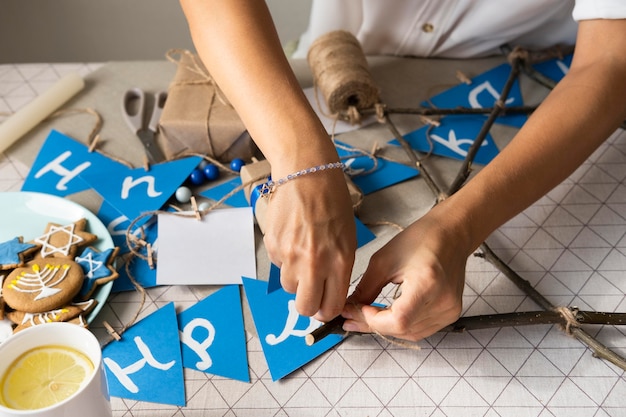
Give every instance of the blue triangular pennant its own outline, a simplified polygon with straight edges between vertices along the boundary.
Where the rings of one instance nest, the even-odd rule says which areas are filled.
[[[113,281],[112,292],[119,292],[132,290],[136,290],[133,280],[137,282],[142,288],[151,288],[157,286],[156,277],[156,265],[151,266],[147,260],[139,256],[128,256],[119,257],[116,266],[119,275],[117,279]],[[154,253],[158,250],[158,229],[156,221],[151,221],[141,226],[142,233],[136,235],[150,245]],[[148,251],[147,247],[139,247],[139,254],[148,257]]]
[[[250,382],[247,355],[246,342],[239,285],[226,285],[216,292],[210,295],[179,314],[178,318],[181,340],[183,367],[188,368],[245,382]]]
[[[267,282],[243,277],[242,279],[246,295],[272,380],[276,381],[280,379],[309,362],[337,344],[343,339],[341,335],[331,334],[311,346],[306,345],[305,336],[313,330],[322,324],[313,318],[301,316],[295,311],[295,296],[287,293],[282,289],[267,293]]]
[[[430,107],[447,108],[465,107],[474,108],[488,108],[493,107],[504,87],[511,71],[511,67],[508,63],[504,63],[471,79],[471,84],[460,84],[445,91],[431,98],[426,102],[421,103],[424,106]],[[523,106],[523,100],[518,80],[515,80],[513,84],[505,104],[506,107],[517,106]],[[527,115],[514,115],[516,114],[498,117],[495,122],[520,128],[527,119]],[[488,116],[479,116],[481,120]]]
[[[84,174],[80,177],[85,181],[109,203],[128,218],[134,220],[143,213],[160,209],[189,176],[190,172],[200,163],[202,157],[190,157],[153,165],[148,172],[143,167],[132,169],[124,166],[106,173]],[[148,216],[137,223],[140,224],[148,220]]]
[[[130,257],[132,258],[123,257],[116,265],[116,269],[119,275],[118,278],[113,281],[111,292],[115,293],[119,292],[132,291],[137,289],[133,283],[133,280],[137,282],[143,289],[152,288],[158,286],[156,279],[156,268],[150,268],[149,262],[139,257]],[[145,250],[142,250],[143,254],[145,255]]]
[[[271,263],[270,268],[268,280],[267,292],[270,293],[279,289],[283,289],[280,280],[280,269],[275,264]]]
[[[554,81],[558,82],[566,75],[569,70],[573,58],[573,54],[569,54],[561,59],[554,59],[533,65],[534,69]]]
[[[367,155],[362,155],[350,149],[349,145],[338,143],[337,151],[346,166],[346,171],[353,181],[361,190],[366,195],[417,176],[420,172],[415,168],[399,163],[378,158],[374,159]]]
[[[131,222],[128,217],[119,212],[119,211],[105,200],[102,203],[98,211],[97,216],[106,227],[113,240],[115,246],[120,248],[120,255],[128,252],[129,250],[126,239],[126,233]]]
[[[64,197],[90,188],[89,184],[85,183],[79,176],[83,175],[116,171],[125,166],[95,151],[91,153],[87,146],[57,131],[52,130],[43,144],[24,182],[21,190],[40,192]]]
[[[364,224],[355,216],[356,230],[357,244],[357,248],[360,248],[375,239],[376,235]]]
[[[119,341],[113,341],[103,348],[103,362],[108,384],[110,396],[143,401],[181,406],[185,405],[184,379],[176,313],[173,303],[169,303],[126,330]]]
[[[427,153],[431,152],[436,155],[462,160],[464,159],[468,151],[481,129],[483,124],[483,119],[472,117],[449,116],[441,119],[439,126],[434,127],[430,126],[426,126],[405,135],[404,139],[409,143],[411,147],[421,152]],[[487,135],[476,155],[474,162],[480,164],[488,164],[499,152],[490,134]],[[399,145],[398,141],[394,139],[388,143],[395,145]]]

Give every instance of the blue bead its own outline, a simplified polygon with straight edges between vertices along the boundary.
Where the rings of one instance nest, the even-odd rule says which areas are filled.
[[[236,158],[232,160],[230,164],[230,168],[234,171],[238,172],[240,171],[242,166],[246,164],[245,163],[242,159],[238,158]]]
[[[219,170],[217,166],[213,164],[207,164],[204,168],[203,172],[207,180],[212,181],[218,179],[220,175]]]
[[[194,185],[200,185],[204,183],[205,179],[206,179],[202,170],[198,168],[195,168],[191,173],[189,177],[190,182]]]

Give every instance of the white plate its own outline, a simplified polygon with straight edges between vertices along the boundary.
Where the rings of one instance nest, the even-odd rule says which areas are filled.
[[[89,210],[76,203],[59,197],[41,193],[29,192],[0,192],[0,242],[4,242],[18,236],[22,236],[25,243],[40,236],[44,233],[47,224],[51,222],[63,225],[85,218],[88,220],[86,231],[99,236],[92,246],[101,251],[114,247],[113,241],[104,224]],[[96,287],[93,297],[99,302],[87,317],[87,322],[91,323],[105,303],[111,291],[113,282],[111,281],[103,285]],[[3,338],[0,334],[0,343]]]

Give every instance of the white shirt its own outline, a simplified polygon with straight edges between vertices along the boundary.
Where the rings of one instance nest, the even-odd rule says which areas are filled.
[[[355,35],[360,42],[366,55],[386,55],[461,58],[486,56],[500,53],[500,46],[506,44],[536,49],[562,44],[574,45],[577,28],[577,20],[601,18],[626,18],[626,0],[391,0],[314,0],[308,29],[301,37],[293,58],[305,58],[310,45],[316,39],[327,32],[340,29],[349,31]]]

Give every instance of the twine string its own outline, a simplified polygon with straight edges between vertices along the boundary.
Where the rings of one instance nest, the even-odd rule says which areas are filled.
[[[331,115],[337,115],[353,124],[359,124],[361,119],[359,110],[373,107],[380,102],[380,90],[372,78],[366,58],[359,42],[349,31],[333,31],[316,39],[309,49],[307,60],[312,71],[315,90],[321,92],[327,104],[328,110]]]
[[[197,55],[186,49],[171,49],[166,52],[165,56],[167,60],[179,66],[182,65],[182,57],[185,56],[191,64],[183,66],[185,69],[197,75],[200,79],[194,80],[175,81],[171,83],[169,87],[178,86],[203,85],[213,85],[215,88],[214,93],[222,104],[230,106],[229,102],[217,85],[213,78],[204,66]],[[175,55],[179,55],[179,59],[175,58]]]
[[[562,326],[566,334],[571,335],[572,333],[572,328],[581,327],[576,317],[578,310],[577,308],[569,308],[564,306],[554,307],[554,311],[558,312],[563,318],[565,322]]]
[[[101,129],[103,124],[103,120],[101,115],[93,108],[87,108],[73,109],[64,109],[58,110],[47,117],[49,118],[53,118],[66,115],[70,115],[74,114],[85,113],[94,116],[96,119],[94,126],[90,132],[87,137],[87,143],[90,145],[94,140],[97,136]]]

